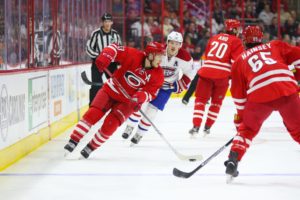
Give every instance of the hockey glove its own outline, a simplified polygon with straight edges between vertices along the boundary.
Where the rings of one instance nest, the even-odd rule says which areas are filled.
[[[174,90],[175,88],[174,84],[172,83],[164,82],[161,88],[164,90]]]
[[[181,93],[183,90],[187,89],[189,84],[191,81],[189,77],[185,75],[183,75],[181,79],[174,82],[174,88],[173,92],[177,93]]]
[[[134,110],[135,112],[139,110],[140,110],[140,109],[142,105],[146,100],[147,97],[145,92],[141,91],[139,91],[135,93],[132,97],[132,102],[134,105],[133,104]]]
[[[242,122],[242,118],[241,115],[237,114],[234,114],[234,123],[236,127],[237,131],[239,127]]]
[[[132,99],[135,103],[140,104],[144,103],[147,99],[147,95],[146,92],[142,91],[139,91],[135,93],[132,97]]]
[[[116,55],[116,51],[113,49],[115,49],[115,45],[111,45],[105,48],[104,48],[100,55],[97,57],[95,63],[99,71],[102,71],[107,68],[109,64],[113,61]]]

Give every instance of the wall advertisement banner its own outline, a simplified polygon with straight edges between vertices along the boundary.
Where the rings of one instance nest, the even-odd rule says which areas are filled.
[[[27,99],[26,76],[22,75],[22,77],[18,76],[18,77],[10,75],[11,76],[6,76],[1,78],[0,83],[0,150],[8,145],[5,144],[9,144],[18,141],[18,139],[25,137],[27,132],[24,128],[27,124],[26,123],[26,103]],[[13,87],[12,83],[16,83],[17,87]]]
[[[48,124],[48,75],[46,74],[42,74],[39,76],[34,76],[29,78],[28,81],[28,119],[29,127],[28,131],[30,131],[30,132]]]
[[[41,129],[50,125],[55,122],[87,105],[89,101],[89,86],[83,83],[80,75],[83,70],[90,74],[90,64],[86,65],[75,66],[50,70],[32,71],[21,73],[0,74],[0,150],[1,150],[11,145],[32,134],[38,134]]]
[[[47,76],[47,72],[42,72],[38,73],[32,74],[27,73],[21,74],[12,74],[1,76],[0,83],[0,150],[30,135],[30,126],[29,119],[32,121],[31,127],[36,126],[34,127],[38,128],[42,127],[35,124],[43,125],[40,121],[45,121],[47,125],[47,109],[40,110],[40,108],[42,107],[47,108],[47,102],[42,103],[40,99],[45,99],[45,94],[47,96],[47,78],[46,78],[44,82],[36,82],[36,85],[42,84],[44,86],[31,86],[31,93],[29,93],[29,86],[33,79],[37,79],[36,75],[39,77],[47,77]],[[39,109],[42,116],[37,117],[36,113]],[[31,98],[31,102],[29,107],[29,97]],[[29,114],[30,112],[33,119],[30,119]],[[44,89],[38,89],[36,88],[46,88]]]

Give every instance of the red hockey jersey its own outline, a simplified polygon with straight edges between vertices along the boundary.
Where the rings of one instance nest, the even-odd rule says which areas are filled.
[[[98,59],[100,59],[103,55],[111,57],[112,61],[119,63],[120,67],[114,72],[113,77],[117,80],[130,96],[134,94],[138,91],[145,92],[146,96],[146,101],[152,101],[156,96],[160,87],[162,86],[164,80],[164,76],[163,71],[161,67],[148,69],[145,69],[143,65],[144,65],[146,56],[143,52],[133,48],[120,46],[113,44],[103,50]],[[111,96],[119,101],[126,102],[130,101],[122,92],[118,86],[111,77],[103,86],[105,91]]]
[[[203,66],[198,70],[198,74],[203,77],[215,79],[219,79],[229,77],[231,72],[231,66],[234,61],[244,49],[242,42],[238,37],[231,35],[222,33],[212,37],[209,41],[206,48],[205,52],[205,56],[206,60],[204,62]]]
[[[235,103],[239,112],[243,110],[246,101],[257,102],[259,103],[272,101],[283,96],[288,96],[297,92],[298,88],[295,76],[299,79],[300,67],[300,48],[288,44],[279,40],[275,40],[268,43],[256,46],[243,52],[234,63],[232,67],[232,79],[231,92]]]

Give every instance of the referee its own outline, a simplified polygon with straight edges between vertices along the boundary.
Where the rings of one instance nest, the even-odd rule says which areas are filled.
[[[103,78],[102,80],[103,72],[99,72],[95,64],[96,57],[98,56],[105,47],[113,43],[116,43],[120,45],[122,44],[121,38],[119,34],[116,30],[112,29],[113,21],[112,15],[108,13],[104,13],[102,17],[101,16],[102,22],[102,26],[92,32],[90,40],[88,40],[86,47],[86,51],[89,56],[91,57],[92,61],[91,74],[92,78],[92,82],[96,82],[103,83]],[[90,100],[89,104],[91,105],[92,102],[98,91],[102,86],[96,86],[92,85],[90,91]],[[108,70],[112,73],[116,70],[117,66],[117,63],[111,63],[108,68]],[[106,73],[106,77],[108,78],[108,76]]]

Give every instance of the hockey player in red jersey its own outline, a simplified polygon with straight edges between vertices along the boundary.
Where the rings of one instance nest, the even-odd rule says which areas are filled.
[[[235,123],[238,128],[238,132],[234,138],[228,160],[225,162],[226,170],[229,180],[238,175],[237,167],[239,162],[251,144],[252,140],[257,134],[263,123],[270,115],[274,111],[278,111],[283,119],[284,124],[291,136],[296,142],[300,143],[300,101],[298,91],[299,87],[296,80],[300,80],[300,48],[293,46],[281,41],[276,40],[263,44],[262,42],[263,34],[258,26],[247,26],[243,33],[245,45],[247,49],[241,54],[232,66],[232,79],[231,92],[237,109],[237,113],[235,117]]]
[[[209,134],[212,126],[217,118],[224,98],[229,85],[229,82],[231,70],[231,66],[234,61],[244,49],[242,42],[238,37],[241,28],[239,20],[229,19],[225,21],[225,27],[226,33],[222,33],[214,36],[209,40],[205,51],[205,55],[206,59],[202,67],[198,71],[199,79],[196,87],[193,117],[193,128],[189,132],[192,136],[198,133],[204,116],[205,110],[205,106],[208,100],[211,99],[211,103],[209,107],[207,118],[204,128],[204,135]]]
[[[100,71],[106,69],[111,62],[117,62],[120,64],[120,68],[115,71],[112,78],[108,79],[108,80],[97,94],[90,107],[76,126],[72,134],[71,134],[69,142],[64,147],[67,152],[72,152],[80,141],[89,131],[92,125],[93,125],[97,122],[108,112],[101,127],[94,136],[93,138],[81,152],[81,154],[84,158],[88,158],[90,153],[102,145],[131,114],[133,111],[137,111],[144,102],[149,102],[155,98],[159,89],[162,85],[164,80],[163,71],[159,65],[165,50],[162,44],[155,42],[151,42],[146,47],[144,52],[133,48],[120,46],[113,44],[106,47],[96,59],[96,65]],[[128,99],[127,94],[132,97]]]
[[[154,100],[150,101],[149,104],[142,106],[145,113],[150,120],[154,120],[159,110],[163,111],[172,93],[180,93],[187,88],[193,76],[193,70],[192,68],[193,60],[188,52],[182,48],[183,38],[180,32],[172,31],[167,37],[166,54],[162,58],[161,66],[164,71],[164,84],[160,89],[157,96]],[[138,144],[141,139],[148,131],[151,126],[151,124],[144,118],[141,119],[141,114],[138,112],[136,112],[131,115],[127,121],[127,126],[122,136],[126,140],[131,134],[137,125],[137,130],[135,135],[131,139],[132,144]]]

